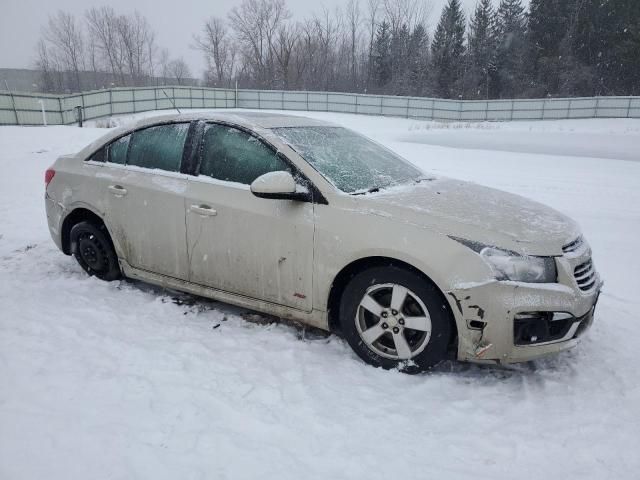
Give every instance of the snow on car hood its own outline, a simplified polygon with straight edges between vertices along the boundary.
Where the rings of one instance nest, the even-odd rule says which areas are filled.
[[[562,255],[562,247],[579,235],[579,227],[573,220],[551,208],[520,196],[469,182],[445,178],[425,180],[415,185],[391,188],[374,194],[357,197],[362,207],[372,213],[432,229],[444,234],[503,248],[530,255]]]

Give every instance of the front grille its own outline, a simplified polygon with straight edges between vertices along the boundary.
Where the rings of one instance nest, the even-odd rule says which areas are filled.
[[[574,272],[574,277],[579,288],[583,291],[587,291],[594,287],[596,280],[596,272],[591,258],[585,262],[575,267]]]
[[[583,244],[583,240],[582,236],[579,236],[573,241],[567,244],[562,247],[563,253],[569,253],[577,251],[582,245]]]

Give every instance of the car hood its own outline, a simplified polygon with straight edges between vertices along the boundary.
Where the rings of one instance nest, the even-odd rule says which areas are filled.
[[[498,247],[529,255],[562,255],[562,246],[579,236],[579,227],[573,220],[549,207],[520,196],[468,182],[445,178],[424,180],[419,184],[390,188],[376,193],[354,197],[359,204],[359,210],[438,231],[442,234]]]

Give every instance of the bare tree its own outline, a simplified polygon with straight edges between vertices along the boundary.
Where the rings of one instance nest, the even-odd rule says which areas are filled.
[[[117,24],[117,30],[121,40],[122,54],[125,60],[127,67],[127,72],[132,80],[133,85],[139,85],[142,78],[148,70],[148,67],[152,60],[148,55],[150,42],[152,44],[154,38],[147,21],[137,10],[132,16],[119,16]]]
[[[80,73],[84,68],[84,41],[81,27],[74,16],[59,10],[55,15],[49,17],[48,24],[43,30],[43,37],[51,46],[49,53],[53,55],[62,66],[66,70],[72,73],[73,77],[73,82],[70,86],[70,90],[80,91],[82,87]]]
[[[230,79],[233,73],[233,62],[235,58],[235,49],[229,39],[227,28],[223,19],[216,17],[211,17],[204,25],[202,36],[194,35],[194,47],[203,52],[207,66],[207,72],[205,72],[207,83],[216,86],[222,85]]]
[[[282,83],[282,88],[289,90],[291,77],[290,66],[294,49],[298,41],[299,35],[299,29],[298,25],[288,25],[284,24],[279,29],[276,39],[272,48],[277,64],[277,77]]]
[[[163,83],[164,86],[166,83],[166,81],[169,77],[169,70],[170,56],[169,52],[167,48],[160,49],[160,52],[158,58],[158,63],[161,70],[161,74]]]
[[[244,60],[249,66],[248,70],[258,85],[268,87],[272,84],[274,64],[273,53],[274,40],[281,26],[291,15],[285,4],[284,0],[245,0],[238,6],[233,8],[229,14],[229,20],[236,34]]]
[[[36,66],[41,72],[41,83],[40,90],[44,92],[55,92],[63,89],[63,86],[59,84],[59,81],[61,73],[57,64],[50,53],[46,43],[43,39],[40,39],[37,45],[37,55]]]
[[[353,86],[357,85],[357,49],[360,38],[361,14],[359,4],[359,0],[349,0],[346,5],[346,19],[349,31],[350,49],[350,62],[351,82]]]
[[[392,35],[396,35],[405,25],[409,31],[413,31],[418,25],[425,25],[428,17],[432,11],[433,6],[430,0],[383,0],[383,8],[386,19],[390,25]]]
[[[190,77],[191,75],[190,69],[183,58],[179,58],[171,61],[167,65],[170,78],[175,79],[178,85],[182,85],[186,79]]]
[[[381,0],[368,0],[368,32],[369,36],[367,62],[367,73],[365,91],[369,89],[372,74],[373,60],[373,52],[374,40],[378,24],[378,20]]]
[[[96,43],[97,50],[101,53],[102,58],[111,74],[119,79],[121,85],[125,85],[124,70],[124,60],[121,51],[121,44],[118,27],[119,18],[113,8],[106,6],[98,8],[94,7],[87,11],[85,15],[88,27],[89,35]]]

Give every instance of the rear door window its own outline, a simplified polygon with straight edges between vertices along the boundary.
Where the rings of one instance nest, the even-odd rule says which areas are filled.
[[[249,185],[257,178],[266,173],[274,171],[287,171],[291,169],[282,159],[277,156],[276,151],[255,137],[239,129],[224,125],[210,124],[206,126],[202,142],[200,168],[199,173],[217,179]]]
[[[132,136],[128,152],[127,164],[145,168],[158,169],[176,172],[180,171],[180,167],[186,138],[189,128],[189,123],[180,123],[155,126],[136,131]]]

